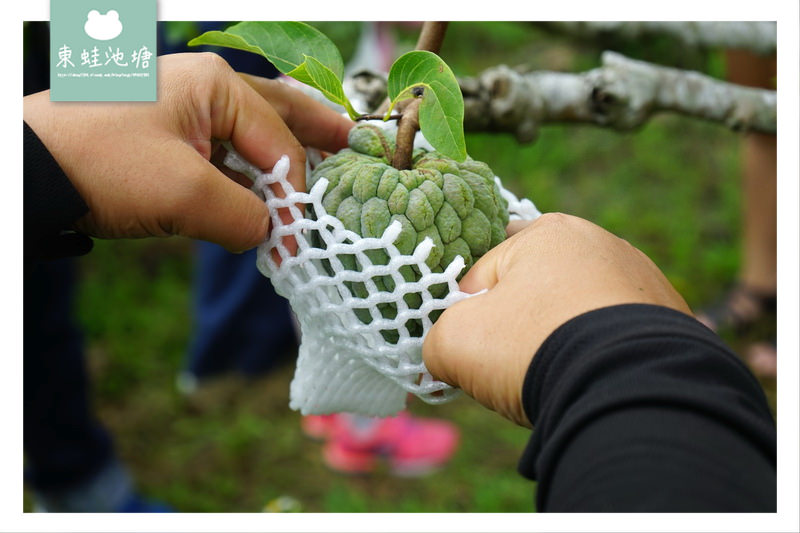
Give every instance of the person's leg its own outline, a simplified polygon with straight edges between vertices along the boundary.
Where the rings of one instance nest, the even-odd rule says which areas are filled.
[[[760,293],[775,295],[777,287],[777,191],[776,187],[777,163],[776,136],[750,133],[744,141],[743,152],[743,223],[742,265],[739,277],[742,284]]]
[[[777,287],[776,257],[777,243],[776,227],[777,223],[777,188],[777,151],[776,136],[756,133],[746,134],[742,142],[743,200],[743,232],[742,259],[739,278],[741,284],[759,294],[774,295]],[[747,86],[776,89],[776,57],[761,56],[744,51],[729,51],[727,57],[728,79],[732,82]]]
[[[241,254],[233,254],[214,244],[198,242],[196,247],[194,291],[194,327],[189,352],[184,383],[190,383],[193,378],[200,380],[233,371],[249,376],[263,374],[274,368],[297,342],[287,300],[275,293],[271,283],[256,269],[256,251],[252,250]]]
[[[109,434],[92,415],[89,397],[89,384],[84,359],[82,335],[72,320],[74,265],[72,259],[41,263],[24,277],[24,315],[23,438],[26,462],[26,478],[40,509],[54,511],[115,511],[133,493],[130,478],[115,458]]]
[[[720,304],[698,314],[698,319],[714,329],[729,327],[740,330],[750,329],[766,319],[774,321],[776,308],[777,278],[777,144],[775,135],[752,133],[746,135],[742,141],[742,231],[741,262],[736,285]],[[760,56],[748,52],[731,50],[727,54],[726,60],[729,81],[742,85],[772,89],[776,88],[776,58]],[[775,326],[773,322],[770,326],[772,332],[762,333],[763,341],[755,343],[744,350],[744,355],[751,368],[759,377],[775,377],[777,370],[777,355],[774,338]]]
[[[741,262],[735,287],[717,304],[699,313],[697,318],[713,329],[724,329],[745,330],[774,313],[777,284],[777,237],[776,233],[777,165],[776,136],[749,132],[741,141],[742,183],[742,229]],[[776,59],[747,52],[730,50],[726,54],[727,80],[741,85],[775,89]]]

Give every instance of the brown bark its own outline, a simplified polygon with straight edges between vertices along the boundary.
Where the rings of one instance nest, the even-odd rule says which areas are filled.
[[[392,166],[399,170],[405,170],[410,169],[412,165],[413,147],[414,139],[419,128],[418,111],[421,99],[415,98],[407,105],[402,117],[398,123],[398,128],[396,138],[396,149],[392,161]]]
[[[416,50],[426,50],[438,54],[441,48],[449,22],[439,22],[429,21],[424,23],[420,33],[416,47]]]

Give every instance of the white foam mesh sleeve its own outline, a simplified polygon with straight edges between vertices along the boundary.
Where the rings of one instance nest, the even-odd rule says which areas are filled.
[[[459,291],[456,279],[465,265],[460,255],[441,273],[432,273],[425,263],[434,243],[429,238],[420,243],[411,255],[404,255],[393,245],[401,230],[399,222],[392,223],[380,238],[364,238],[346,229],[338,219],[326,213],[321,202],[329,181],[322,176],[307,193],[296,191],[288,181],[289,159],[284,155],[270,172],[263,172],[246,161],[229,146],[225,166],[250,177],[254,181],[253,190],[267,202],[272,222],[270,238],[257,249],[257,268],[272,282],[277,293],[287,298],[300,324],[301,340],[295,373],[290,389],[290,407],[304,414],[348,412],[374,416],[391,416],[405,407],[407,394],[412,393],[429,403],[441,403],[452,399],[457,391],[429,374],[422,360],[422,341],[432,325],[429,313],[445,308],[471,295]],[[518,198],[504,188],[496,177],[502,195],[509,203],[510,218],[533,220],[540,214],[532,202]],[[405,265],[415,265],[422,274],[418,282],[406,282],[398,270]],[[364,251],[384,250],[390,259],[387,265],[373,265]],[[390,292],[379,290],[371,279],[391,275],[396,287]],[[362,271],[346,270],[338,257],[344,255],[355,255]],[[413,318],[422,321],[423,336],[412,337],[404,325]],[[381,316],[377,306],[383,303],[395,304],[398,316],[390,320]],[[409,308],[402,296],[408,293],[420,293],[423,304],[417,309]],[[367,289],[367,298],[358,298],[352,294],[346,284],[360,281]],[[432,285],[447,283],[449,290],[443,298],[434,298],[428,290]],[[396,345],[385,341],[380,330],[396,330],[400,335]],[[373,320],[366,325],[356,315],[353,309],[368,309]],[[297,254],[292,254],[286,245],[289,237],[297,241]],[[323,245],[314,246],[310,234],[316,232]],[[307,218],[306,206],[312,206],[317,219]],[[280,217],[288,210],[292,220],[287,223]]]

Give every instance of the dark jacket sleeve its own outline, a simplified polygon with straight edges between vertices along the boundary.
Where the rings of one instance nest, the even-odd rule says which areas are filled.
[[[523,385],[524,408],[535,429],[518,466],[524,476],[537,480],[537,507],[539,511],[632,512],[776,512],[776,429],[764,393],[756,379],[730,349],[711,331],[688,315],[662,307],[630,304],[597,310],[572,319],[553,333],[535,355]]]
[[[24,150],[23,177],[23,211],[24,255],[26,263],[41,259],[51,259],[88,253],[92,247],[92,240],[87,236],[71,230],[73,224],[82,216],[88,212],[88,207],[50,153],[35,133],[27,124],[23,123]]]

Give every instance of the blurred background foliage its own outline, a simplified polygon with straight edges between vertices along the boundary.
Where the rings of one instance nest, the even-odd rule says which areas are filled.
[[[77,314],[86,334],[97,412],[116,437],[117,448],[145,494],[165,501],[182,511],[257,511],[281,495],[298,500],[301,510],[312,512],[532,512],[535,485],[516,474],[516,464],[530,432],[516,427],[466,398],[436,408],[412,400],[411,413],[454,420],[463,434],[455,459],[437,474],[423,479],[394,479],[384,472],[368,477],[343,477],[324,468],[319,446],[300,435],[300,415],[288,409],[289,382],[293,371],[292,361],[270,375],[252,381],[233,377],[214,383],[192,400],[176,392],[175,379],[184,359],[191,330],[192,243],[180,238],[134,241],[96,241],[94,252],[81,259]],[[532,199],[542,211],[560,211],[584,217],[627,239],[653,258],[694,309],[712,299],[733,281],[739,262],[740,185],[739,136],[720,126],[664,114],[637,131],[624,134],[591,126],[545,126],[534,144],[520,145],[508,135],[468,134],[467,145],[470,156],[488,163],[514,193]],[[598,66],[603,49],[615,49],[629,56],[724,77],[725,67],[721,51],[690,50],[666,38],[633,43],[574,41],[524,22],[452,22],[441,54],[458,76],[473,75],[497,63],[576,72]],[[361,32],[360,22],[314,22],[341,47],[346,62]],[[418,29],[401,25],[395,28],[402,52],[413,48]],[[192,23],[166,23],[173,35],[192,37]]]

